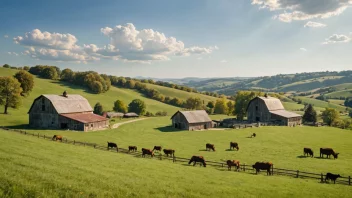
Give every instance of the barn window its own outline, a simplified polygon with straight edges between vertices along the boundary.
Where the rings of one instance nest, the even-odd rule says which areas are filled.
[[[256,111],[258,111],[258,106],[256,106]]]
[[[91,124],[91,127],[93,127],[93,124]]]

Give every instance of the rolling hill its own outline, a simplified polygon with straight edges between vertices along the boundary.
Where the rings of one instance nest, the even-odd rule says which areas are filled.
[[[11,125],[28,124],[28,115],[27,113],[34,99],[42,94],[62,94],[66,90],[70,94],[79,94],[87,98],[92,107],[98,102],[102,104],[105,110],[112,110],[114,101],[118,99],[128,104],[134,99],[139,99],[144,100],[147,106],[147,110],[154,113],[158,111],[166,111],[170,115],[177,111],[179,108],[151,99],[145,97],[137,91],[129,89],[117,88],[112,86],[108,92],[101,94],[93,94],[89,92],[84,88],[70,84],[64,83],[60,81],[56,81],[38,78],[35,78],[35,83],[34,88],[29,97],[23,98],[23,102],[22,106],[18,109],[9,109],[9,116],[0,114],[0,126],[5,125]],[[0,76],[8,76],[13,75],[19,70],[8,69],[4,68],[0,68]],[[3,111],[3,107],[0,105],[0,111]]]

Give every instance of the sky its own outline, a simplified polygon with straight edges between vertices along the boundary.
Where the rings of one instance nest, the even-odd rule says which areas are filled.
[[[133,77],[138,76],[161,78],[203,77],[250,77],[292,73],[320,71],[339,71],[352,69],[352,0],[167,0],[131,0],[127,1],[117,0],[62,0],[58,1],[36,0],[0,0],[0,64],[9,64],[13,66],[55,65],[62,69],[69,68],[75,71],[84,71],[91,70],[112,75]]]

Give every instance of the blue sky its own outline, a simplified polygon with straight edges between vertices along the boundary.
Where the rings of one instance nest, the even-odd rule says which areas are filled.
[[[60,1],[34,1],[2,0],[0,4],[0,64],[6,63],[16,66],[43,64],[58,66],[63,69],[70,68],[77,71],[94,70],[103,73],[125,76],[139,76],[169,78],[196,77],[262,76],[283,73],[291,73],[332,70],[345,70],[352,69],[352,22],[352,1],[348,0],[219,0],[179,0],[175,1],[155,0],[114,1],[110,0]]]

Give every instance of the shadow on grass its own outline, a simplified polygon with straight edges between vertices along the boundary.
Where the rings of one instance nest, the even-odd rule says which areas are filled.
[[[238,150],[231,149],[227,149],[224,151],[236,151]]]
[[[313,158],[317,159],[330,160],[330,158],[319,157],[315,157]]]
[[[166,127],[161,127],[155,128],[153,129],[159,130],[161,132],[186,132],[183,130],[177,129],[171,126],[164,126]]]
[[[300,155],[295,158],[307,158],[307,156]]]
[[[201,151],[208,151],[210,150],[203,149],[198,150]]]
[[[85,92],[85,93],[96,94],[87,88],[83,86],[76,85],[68,82],[60,81],[54,81],[51,83],[56,84],[57,84],[61,86],[61,87],[65,87],[76,90],[81,90]]]

